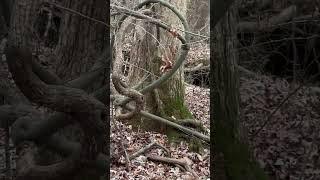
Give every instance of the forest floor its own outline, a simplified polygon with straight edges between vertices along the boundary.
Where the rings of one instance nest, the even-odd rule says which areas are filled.
[[[254,156],[265,171],[273,179],[281,180],[286,179],[294,180],[309,179],[320,179],[320,91],[320,87],[308,87],[305,85],[289,83],[286,79],[256,74],[253,76],[245,77],[241,75],[240,82],[240,98],[241,120],[248,135],[248,142],[252,148]],[[190,50],[189,54],[193,57],[187,61],[196,64],[196,59],[201,59],[204,53],[209,52],[209,47],[200,46]],[[261,131],[255,135],[255,134],[261,127]]]
[[[253,148],[253,152],[255,157],[268,174],[275,179],[288,179],[292,180],[311,179],[319,179],[320,175],[320,109],[319,88],[315,87],[308,87],[290,83],[283,79],[260,75],[253,78],[240,78],[241,109],[242,119],[249,135],[249,143]],[[262,130],[257,134],[254,133],[260,129]],[[289,99],[283,103],[284,99]],[[262,128],[263,124],[267,124]]]
[[[203,153],[199,153],[191,152],[186,142],[182,142],[179,144],[173,144],[169,142],[167,137],[168,136],[153,132],[145,132],[133,131],[131,127],[121,123],[117,122],[121,130],[119,131],[111,124],[111,143],[113,156],[120,157],[112,163],[110,172],[111,176],[111,179],[142,179],[140,180],[154,179],[191,180],[196,178],[188,171],[183,171],[177,166],[147,160],[146,156],[142,155],[132,160],[130,167],[130,171],[126,171],[126,162],[123,151],[121,147],[120,141],[122,141],[129,154],[131,154],[146,146],[152,142],[156,142],[165,147],[170,151],[170,157],[172,158],[185,160],[194,172],[202,179],[207,179],[210,175],[209,165],[210,159],[210,150],[205,148]],[[196,119],[201,121],[206,129],[209,131],[210,124],[209,123],[209,89],[206,89],[191,85],[186,85],[186,99],[188,107]],[[154,155],[161,156],[165,153],[163,149],[157,148],[150,151],[147,155]]]
[[[131,126],[126,125],[116,121],[118,127],[120,128],[120,132],[111,122],[111,152],[115,158],[112,163],[110,172],[111,178],[116,180],[125,179],[142,179],[140,180],[155,179],[182,180],[192,180],[196,177],[189,171],[185,171],[178,167],[172,164],[168,164],[160,162],[155,162],[147,159],[146,155],[142,155],[132,160],[131,159],[130,171],[127,171],[126,166],[126,161],[124,155],[123,149],[120,142],[122,141],[128,153],[131,154],[153,142],[155,142],[166,148],[170,151],[170,157],[176,159],[180,159],[188,163],[194,174],[201,179],[210,179],[210,152],[209,145],[201,152],[197,153],[190,150],[187,143],[183,141],[178,144],[170,143],[166,135],[164,135],[154,132],[149,132],[133,131]],[[185,95],[186,104],[196,120],[201,122],[208,134],[210,134],[209,91],[209,89],[196,86],[190,84],[186,84]],[[209,44],[206,48],[201,45],[193,44],[188,54],[186,65],[191,66],[195,65],[199,59],[209,59]],[[156,148],[146,153],[149,155],[164,156],[165,151],[160,148]]]

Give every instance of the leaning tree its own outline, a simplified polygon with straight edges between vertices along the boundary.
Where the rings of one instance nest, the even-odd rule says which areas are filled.
[[[11,104],[0,106],[1,128],[11,126],[12,130],[10,134],[17,148],[19,156],[17,163],[17,179],[99,179],[108,171],[109,151],[109,144],[107,140],[109,135],[107,117],[109,117],[109,92],[108,73],[110,58],[109,43],[109,28],[108,24],[109,18],[108,1],[101,0],[93,1],[74,1],[14,0],[1,1],[1,11],[9,30],[6,37],[7,41],[5,51],[6,61],[16,87],[28,101],[10,101],[10,96],[6,96]],[[43,45],[54,36],[58,36],[57,41],[53,42],[52,50],[45,59],[53,65],[46,69],[40,62],[43,55],[39,48],[39,44]],[[71,126],[79,131],[81,135],[66,133],[66,130],[57,132],[67,126]],[[49,160],[45,153],[40,153],[41,149],[56,155],[58,157]]]

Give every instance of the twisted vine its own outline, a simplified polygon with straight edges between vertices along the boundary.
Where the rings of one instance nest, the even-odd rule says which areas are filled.
[[[101,119],[106,116],[106,112],[104,104],[92,97],[82,90],[60,85],[55,85],[47,84],[41,80],[32,70],[32,53],[25,48],[23,48],[10,45],[6,48],[7,62],[16,84],[22,92],[30,101],[54,110],[66,113],[72,116],[80,125],[85,135],[79,152],[71,155],[61,163],[54,164],[49,166],[45,166],[35,165],[32,157],[25,157],[27,156],[31,156],[31,154],[24,155],[25,160],[29,160],[32,165],[26,172],[21,172],[24,174],[41,176],[47,173],[54,172],[58,175],[62,176],[74,171],[74,168],[81,168],[81,164],[90,164],[96,160],[98,153],[102,152],[106,146],[103,135],[106,131]],[[22,129],[21,134],[25,131],[26,124],[24,124],[33,118],[27,117],[22,117],[25,119],[17,121],[14,125],[15,132],[19,132],[18,129]],[[18,122],[24,122],[22,124]]]
[[[115,88],[120,94],[128,97],[135,102],[136,105],[135,105],[133,110],[131,110],[127,113],[116,115],[116,118],[119,119],[129,119],[138,114],[142,109],[143,111],[143,102],[144,104],[143,96],[141,93],[133,89],[129,89],[129,87],[122,81],[120,77],[114,74],[113,73],[111,77]]]

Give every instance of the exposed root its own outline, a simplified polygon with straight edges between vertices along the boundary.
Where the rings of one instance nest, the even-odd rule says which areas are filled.
[[[176,159],[168,157],[165,157],[153,155],[146,155],[147,158],[152,161],[157,161],[175,165],[184,171],[184,170],[188,171],[197,179],[199,179],[199,176],[193,171],[188,163],[185,159]],[[156,146],[161,148],[165,151],[168,156],[170,156],[170,152],[168,149],[156,142],[152,142],[143,148],[133,154],[129,157],[130,159],[131,160],[141,155],[146,153],[149,150]]]
[[[142,154],[144,154],[149,150],[155,146],[162,148],[167,154],[168,155],[170,154],[169,150],[163,146],[157,143],[157,142],[153,142],[149,144],[146,147],[142,148],[138,151],[130,156],[130,160],[131,160],[141,155]]]
[[[164,162],[170,164],[179,165],[183,167],[188,171],[193,174],[193,176],[197,179],[199,179],[199,176],[193,171],[189,165],[186,160],[182,159],[178,159],[170,158],[159,156],[155,156],[147,155],[147,157],[149,160],[156,161]]]
[[[193,119],[180,119],[178,120],[174,120],[179,124],[184,126],[191,127],[197,129],[199,129],[204,132],[206,131],[201,122]]]

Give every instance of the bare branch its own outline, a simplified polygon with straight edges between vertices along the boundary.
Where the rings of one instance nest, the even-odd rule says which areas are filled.
[[[283,10],[282,12],[275,16],[269,19],[259,22],[250,22],[244,21],[239,23],[237,27],[238,31],[241,32],[250,32],[259,31],[264,30],[262,31],[272,30],[272,27],[277,27],[275,26],[281,23],[286,22],[292,19],[296,16],[297,10],[296,6],[295,5],[291,5],[291,6]]]

